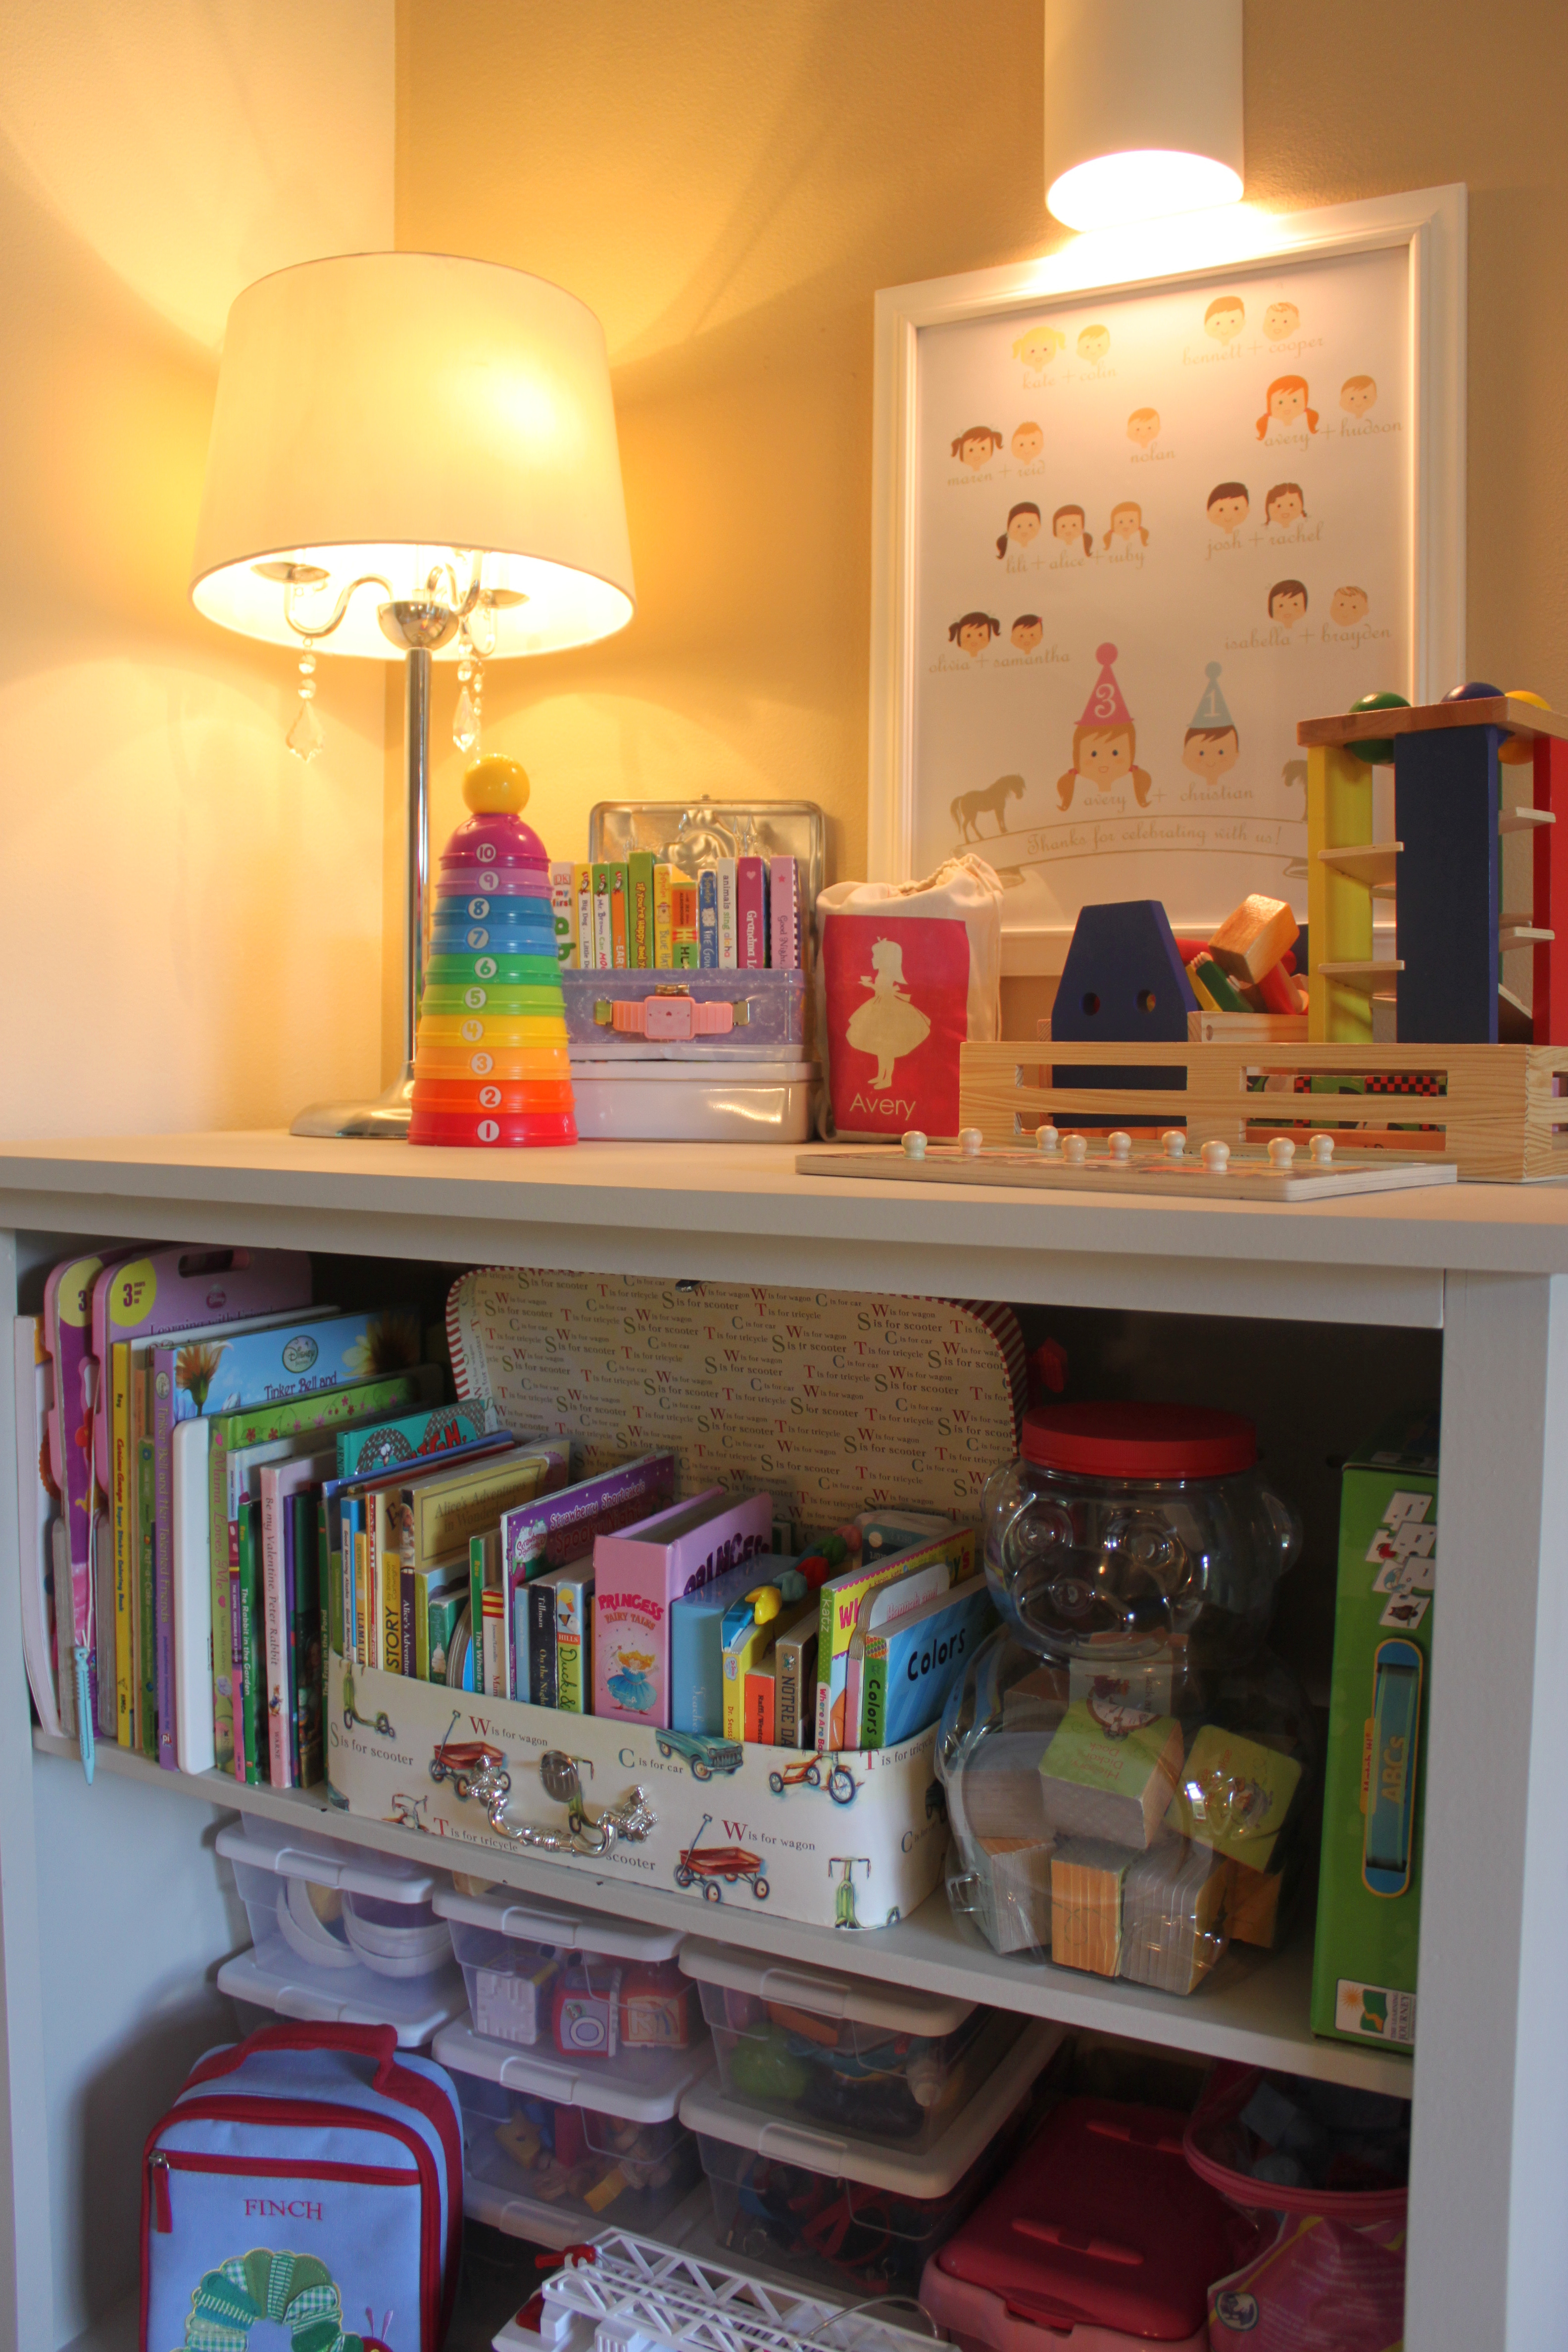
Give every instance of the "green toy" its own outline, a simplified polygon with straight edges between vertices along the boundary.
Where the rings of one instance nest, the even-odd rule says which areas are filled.
[[[1426,1713],[1436,1550],[1437,1415],[1423,1408],[1384,1430],[1343,1471],[1337,1601],[1312,2000],[1312,2027],[1320,2034],[1410,2049],[1415,2039]]]
[[[1368,764],[1391,764],[1395,757],[1393,739],[1377,739],[1360,741],[1345,746],[1352,755]],[[1407,698],[1394,690],[1381,690],[1360,697],[1351,707],[1352,715],[1372,710],[1410,708]]]

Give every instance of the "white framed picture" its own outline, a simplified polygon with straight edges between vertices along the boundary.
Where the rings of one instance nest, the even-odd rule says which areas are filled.
[[[876,299],[870,878],[904,882],[971,848],[1003,877],[1005,971],[1058,971],[1081,905],[1158,897],[1178,931],[1204,931],[1250,890],[1266,889],[1306,911],[1305,761],[1294,728],[1380,688],[1430,700],[1464,677],[1465,190],[1447,187],[1285,216],[1239,207],[1128,233],[1082,237],[1047,259],[882,291]]]

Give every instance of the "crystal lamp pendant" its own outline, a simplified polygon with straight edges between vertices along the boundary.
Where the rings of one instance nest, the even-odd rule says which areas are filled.
[[[307,650],[299,659],[299,684],[300,709],[286,737],[287,747],[301,762],[308,764],[325,748],[326,737],[321,721],[314,709],[316,656]]]

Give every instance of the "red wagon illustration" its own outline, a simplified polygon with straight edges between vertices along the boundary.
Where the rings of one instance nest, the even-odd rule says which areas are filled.
[[[685,1891],[700,1879],[705,1900],[717,1902],[722,1899],[722,1883],[749,1882],[754,1898],[766,1901],[770,1890],[761,1857],[737,1846],[700,1848],[700,1840],[713,1817],[705,1813],[690,1847],[682,1851],[674,1873],[676,1885]]]
[[[504,1770],[505,1752],[484,1741],[451,1742],[449,1734],[461,1710],[454,1711],[446,1733],[433,1753],[429,1769],[431,1780],[438,1784],[450,1778],[458,1800],[464,1800],[482,1779],[488,1789],[510,1790],[510,1775]]]

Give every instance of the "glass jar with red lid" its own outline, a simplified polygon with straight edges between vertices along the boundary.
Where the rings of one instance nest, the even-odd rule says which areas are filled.
[[[1231,1941],[1267,1948],[1278,1943],[1310,1843],[1317,1742],[1310,1704],[1295,1677],[1264,1645],[1278,1585],[1300,1549],[1300,1520],[1258,1469],[1256,1429],[1245,1417],[1189,1404],[1049,1402],[1026,1415],[1020,1458],[992,1475],[983,1501],[985,1574],[1005,1624],[976,1654],[945,1707],[937,1752],[953,1836],[949,1897],[998,1950],[1047,1954],[1058,1963],[1186,1993],[1205,1980]]]

